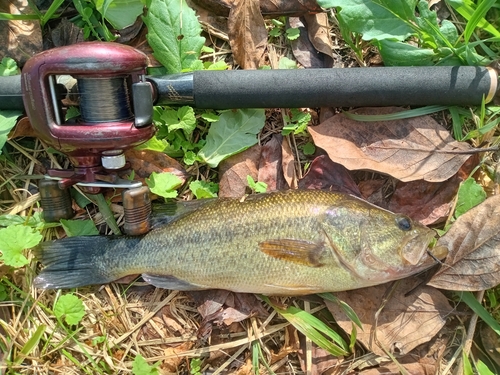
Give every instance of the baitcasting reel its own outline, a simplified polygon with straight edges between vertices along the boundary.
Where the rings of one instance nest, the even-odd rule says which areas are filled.
[[[96,194],[103,188],[141,188],[140,197],[144,197],[140,182],[120,179],[116,173],[127,167],[124,150],[145,142],[154,135],[155,129],[152,123],[153,106],[151,85],[145,79],[145,70],[147,66],[147,56],[132,47],[113,43],[92,42],[73,45],[45,51],[28,60],[22,72],[21,83],[24,105],[33,128],[44,142],[68,156],[75,169],[48,169],[49,181],[44,181],[39,185],[43,204],[48,212],[45,219],[54,220],[70,217],[72,213],[67,187],[77,184],[87,193]],[[65,93],[61,88],[60,80],[76,80],[77,94],[75,103],[68,103]],[[78,106],[80,115],[72,119],[66,119],[67,110],[71,104]],[[136,202],[137,198],[131,199],[126,198],[126,202]],[[149,205],[149,196],[143,203]]]

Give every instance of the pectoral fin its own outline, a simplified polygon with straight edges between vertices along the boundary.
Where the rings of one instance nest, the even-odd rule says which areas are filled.
[[[277,239],[275,240],[270,240],[259,243],[260,250],[264,253],[275,258],[295,263],[312,267],[318,267],[322,266],[321,259],[323,253],[324,245],[322,242],[320,243],[308,241],[291,239]]]
[[[173,276],[159,275],[143,274],[142,276],[144,280],[148,283],[153,285],[159,288],[175,290],[184,291],[192,291],[197,290],[210,289],[208,287],[192,284],[188,282],[184,281]]]

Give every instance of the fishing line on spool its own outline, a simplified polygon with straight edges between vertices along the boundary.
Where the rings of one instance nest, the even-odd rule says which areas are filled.
[[[130,97],[126,77],[100,78],[87,78],[77,77],[77,82],[80,99],[80,112],[83,121],[87,123],[97,123],[121,121],[133,118],[131,107]]]

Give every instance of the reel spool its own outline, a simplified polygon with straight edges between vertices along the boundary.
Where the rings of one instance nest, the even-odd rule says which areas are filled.
[[[153,104],[151,86],[145,79],[145,71],[147,64],[147,56],[131,47],[119,44],[102,42],[87,42],[45,51],[28,60],[22,72],[21,81],[24,105],[33,128],[44,142],[67,155],[74,166],[73,170],[48,170],[48,176],[61,179],[58,186],[65,188],[77,183],[88,193],[96,193],[103,187],[138,187],[141,183],[119,180],[115,172],[125,167],[126,163],[123,151],[151,138],[155,131],[152,121]],[[68,103],[62,100],[57,79],[69,76],[76,80],[78,90],[77,95],[80,114],[76,119],[65,120]]]

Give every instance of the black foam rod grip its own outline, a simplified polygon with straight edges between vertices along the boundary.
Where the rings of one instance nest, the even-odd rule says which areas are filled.
[[[0,77],[0,110],[24,110],[23,97],[22,99],[21,80],[20,75]]]
[[[396,67],[268,70],[206,71],[196,71],[193,75],[194,105],[200,108],[226,109],[231,108],[273,108],[280,107],[289,108],[312,107],[355,107],[370,106],[476,105],[481,103],[483,96],[488,101],[492,99],[497,90],[498,76],[494,69],[482,67],[458,66],[446,67]]]

